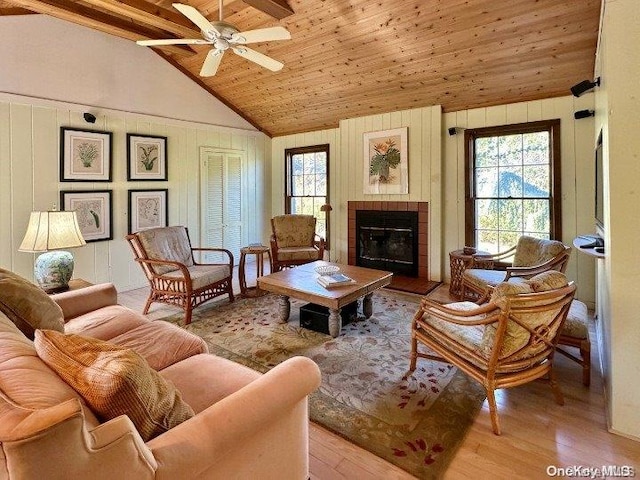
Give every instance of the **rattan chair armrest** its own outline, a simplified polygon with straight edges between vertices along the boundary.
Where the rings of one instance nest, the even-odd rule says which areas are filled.
[[[231,251],[227,250],[229,249],[210,247],[191,247],[192,255],[194,251],[195,252],[223,252],[228,256],[229,262],[223,264],[219,263],[205,263],[195,262],[196,265],[229,265],[233,270],[234,261],[234,257]]]
[[[489,323],[494,323],[498,321],[500,310],[496,305],[489,303],[479,306],[473,310],[463,311],[449,308],[446,306],[426,299],[421,300],[421,309],[422,313],[428,313],[435,316],[441,320],[451,323],[468,326],[479,325],[485,325]],[[470,317],[485,315],[481,320],[470,320]]]
[[[533,266],[521,266],[517,267],[511,266],[506,269],[507,273],[505,281],[512,277],[516,277],[531,276],[548,271],[552,268],[554,264],[558,262],[558,259],[555,257],[541,264]]]

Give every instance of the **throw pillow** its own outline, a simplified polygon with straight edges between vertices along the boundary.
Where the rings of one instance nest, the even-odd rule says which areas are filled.
[[[534,292],[543,292],[566,287],[568,283],[566,276],[560,272],[551,270],[539,274],[526,281],[531,287]]]
[[[0,268],[0,309],[18,328],[28,338],[33,340],[35,329],[47,329],[62,332],[64,328],[64,317],[61,308],[41,289],[32,283],[10,271]]]
[[[512,321],[508,321],[499,358],[504,358],[515,352],[528,342],[530,335],[528,331]],[[503,310],[506,306],[506,297],[513,295],[534,293],[530,285],[524,282],[502,282],[495,287],[489,300]],[[497,323],[486,325],[480,347],[481,352],[488,360],[493,348],[498,325]]]
[[[147,441],[192,417],[194,413],[191,407],[184,402],[174,385],[168,382],[152,369],[141,356],[130,350],[100,340],[73,334],[66,335],[50,330],[38,330],[35,334],[35,347],[39,357],[57,373],[60,377],[80,394],[96,415],[104,421],[126,414],[135,425],[142,438]]]

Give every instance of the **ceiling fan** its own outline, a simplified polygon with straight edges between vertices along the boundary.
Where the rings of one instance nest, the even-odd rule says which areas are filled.
[[[271,41],[291,39],[291,35],[285,28],[280,26],[240,32],[236,27],[223,21],[222,10],[222,0],[219,0],[219,21],[210,21],[195,8],[186,4],[172,3],[174,7],[200,28],[203,39],[176,39],[154,40],[142,40],[135,42],[139,45],[151,46],[174,45],[178,44],[199,45],[214,45],[207,55],[200,72],[200,76],[214,76],[218,69],[224,52],[231,49],[234,53],[274,72],[282,69],[284,64],[245,46],[245,44]]]

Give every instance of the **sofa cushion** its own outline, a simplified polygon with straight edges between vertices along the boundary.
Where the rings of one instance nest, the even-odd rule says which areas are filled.
[[[0,311],[6,315],[20,330],[27,338],[34,339],[34,329],[43,328],[62,332],[64,327],[64,320],[62,310],[44,291],[25,279],[9,271],[0,268]]]
[[[147,361],[150,367],[157,371],[197,354],[208,352],[207,344],[202,338],[165,321],[158,320],[143,324],[111,339],[110,342],[121,347],[135,351]]]
[[[287,247],[285,248],[278,248],[277,255],[277,259],[280,261],[292,261],[319,260],[319,249],[316,247]]]
[[[165,381],[158,373],[153,370],[141,356],[130,350],[99,340],[71,334],[67,335],[49,330],[38,330],[35,335],[35,347],[41,359],[57,372],[59,376],[79,393],[98,416],[105,421],[126,414],[136,427],[142,438],[146,441],[168,430],[193,416],[194,412],[182,399],[180,394],[173,385]]]
[[[132,329],[150,322],[145,317],[121,305],[111,305],[76,317],[67,321],[64,330],[65,333],[69,333],[96,338],[107,341]]]

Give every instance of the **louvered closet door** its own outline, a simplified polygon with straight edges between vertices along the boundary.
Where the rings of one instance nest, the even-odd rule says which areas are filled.
[[[233,252],[235,265],[239,262],[240,249],[244,242],[242,192],[242,171],[243,157],[241,153],[220,151],[208,148],[201,148],[201,230],[202,234],[201,245],[208,247],[223,247]],[[222,254],[208,254],[205,261],[224,261]]]

